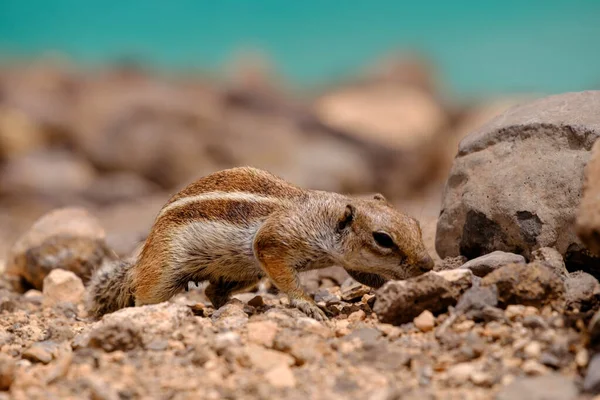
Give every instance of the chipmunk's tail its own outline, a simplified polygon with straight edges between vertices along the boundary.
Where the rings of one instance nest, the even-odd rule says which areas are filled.
[[[94,272],[88,284],[86,295],[86,307],[89,315],[98,318],[107,313],[113,312],[119,309],[136,305],[133,293],[133,285],[132,268],[136,260],[132,257],[131,259],[114,261],[107,262]]]

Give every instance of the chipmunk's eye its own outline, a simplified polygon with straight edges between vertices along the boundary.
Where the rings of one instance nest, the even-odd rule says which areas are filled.
[[[395,244],[391,236],[386,233],[382,232],[373,232],[373,237],[376,243],[380,246],[386,248],[391,248],[395,247]]]

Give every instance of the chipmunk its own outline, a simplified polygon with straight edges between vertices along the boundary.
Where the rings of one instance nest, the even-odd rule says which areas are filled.
[[[302,289],[298,277],[299,272],[336,265],[344,267],[352,278],[375,289],[390,279],[404,279],[419,275],[433,268],[434,262],[425,249],[418,221],[397,211],[379,193],[367,198],[352,197],[334,193],[299,188],[265,171],[248,167],[242,167],[220,171],[199,179],[174,195],[160,211],[137,259],[104,265],[91,277],[87,302],[89,313],[97,317],[124,307],[164,302],[186,288],[189,282],[209,281],[205,293],[216,309],[227,303],[230,295],[255,285],[262,278],[267,276],[277,288],[289,297],[291,305],[318,320],[326,320],[326,315]]]

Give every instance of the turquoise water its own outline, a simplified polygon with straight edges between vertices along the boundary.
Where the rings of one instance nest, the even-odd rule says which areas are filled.
[[[600,0],[409,1],[303,0],[206,1],[200,0],[107,0],[101,1],[65,0],[0,0],[0,55],[24,57],[35,56],[51,50],[58,51],[79,62],[90,64],[106,63],[123,57],[136,58],[156,68],[197,69],[219,71],[241,49],[259,49],[270,56],[282,76],[299,85],[310,85],[328,82],[353,73],[394,50],[418,50],[434,61],[448,87],[458,94],[485,94],[516,91],[557,92],[600,88]]]

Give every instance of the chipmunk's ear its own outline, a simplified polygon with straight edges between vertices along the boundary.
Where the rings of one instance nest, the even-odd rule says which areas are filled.
[[[387,202],[387,200],[382,194],[378,193],[377,193],[373,195],[373,199],[384,202]]]
[[[355,211],[354,207],[350,204],[348,204],[345,209],[343,214],[338,222],[338,230],[342,230],[350,226],[354,218]]]

